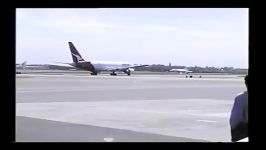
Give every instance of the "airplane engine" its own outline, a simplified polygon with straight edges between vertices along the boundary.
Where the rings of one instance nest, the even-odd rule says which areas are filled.
[[[131,68],[127,69],[124,71],[124,72],[129,75],[131,74],[132,73],[130,72],[135,70]]]
[[[134,71],[134,68],[129,68],[128,70],[132,72]]]

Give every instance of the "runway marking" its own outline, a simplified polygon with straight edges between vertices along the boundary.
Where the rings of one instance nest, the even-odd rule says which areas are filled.
[[[124,90],[122,91],[132,90],[151,89],[184,89],[199,88],[203,89],[205,88],[209,88],[212,86],[205,85],[207,86],[191,86],[193,85],[181,86],[174,85],[172,86],[163,86],[159,87],[153,86],[134,86],[125,88],[123,87],[108,86],[104,87],[85,87],[87,86],[81,87],[67,87],[61,88],[63,87],[51,88],[42,88],[36,89],[38,88],[28,89],[16,89],[16,93],[41,93],[58,92],[63,92],[86,91],[103,91],[107,90],[111,91],[118,90]],[[214,89],[214,88],[216,89],[230,87],[238,87],[236,86],[230,86],[229,85],[225,86],[211,87]]]
[[[195,121],[203,122],[214,123],[218,121],[208,120],[197,120]]]
[[[247,138],[249,137],[245,138],[241,140],[237,141],[238,142],[249,142],[249,138]]]
[[[202,80],[202,81],[207,80],[214,81],[212,80],[219,81],[242,81],[243,79],[243,77],[225,77],[227,76],[216,77],[206,76],[202,78],[194,77],[196,78],[186,78],[182,76],[174,75],[141,75],[137,74],[130,76],[129,76],[122,74],[118,76],[111,76],[107,74],[103,74],[98,76],[92,76],[88,74],[78,74],[74,73],[72,74],[64,73],[52,74],[54,73],[48,74],[39,74],[35,73],[37,74],[25,74],[18,76],[17,74],[17,77],[25,76],[46,77],[59,77],[59,78],[63,76],[63,77],[80,78],[85,78],[92,79],[96,78],[98,79],[102,78],[115,79],[143,79],[141,78],[146,79],[148,76],[149,80],[156,80],[160,79],[167,80],[188,80],[186,81],[193,80]]]
[[[190,115],[200,116],[209,117],[224,118],[229,118],[230,114],[230,112],[225,112],[227,113],[214,113],[200,114],[192,114]]]
[[[112,142],[114,139],[115,138],[109,137],[105,137],[103,140],[106,142]]]
[[[142,112],[155,113],[163,113],[161,114],[167,113],[172,113],[170,112],[155,111],[150,111],[144,110],[140,110],[136,112]]]

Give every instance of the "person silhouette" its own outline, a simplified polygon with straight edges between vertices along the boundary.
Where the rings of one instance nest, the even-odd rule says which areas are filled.
[[[241,140],[248,137],[248,75],[246,75],[245,78],[245,83],[247,90],[237,95],[235,98],[234,104],[232,109],[230,118],[231,136],[231,141],[234,142]]]

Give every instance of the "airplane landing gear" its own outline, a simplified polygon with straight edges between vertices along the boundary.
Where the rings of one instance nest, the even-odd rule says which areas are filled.
[[[115,76],[118,75],[114,72],[110,73],[111,76]]]
[[[129,77],[131,75],[131,71],[129,69],[122,71],[127,74]]]

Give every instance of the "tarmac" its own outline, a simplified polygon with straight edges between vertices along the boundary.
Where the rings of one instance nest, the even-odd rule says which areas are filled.
[[[115,76],[104,75],[93,76],[86,74],[71,73],[71,74],[64,73],[62,74],[22,74],[16,75],[16,142],[230,142],[230,133],[229,118],[235,96],[242,91],[246,90],[243,78],[235,75],[204,75],[200,79],[198,75],[191,78],[185,78],[185,75],[144,75],[138,74],[130,76],[123,75]]]

